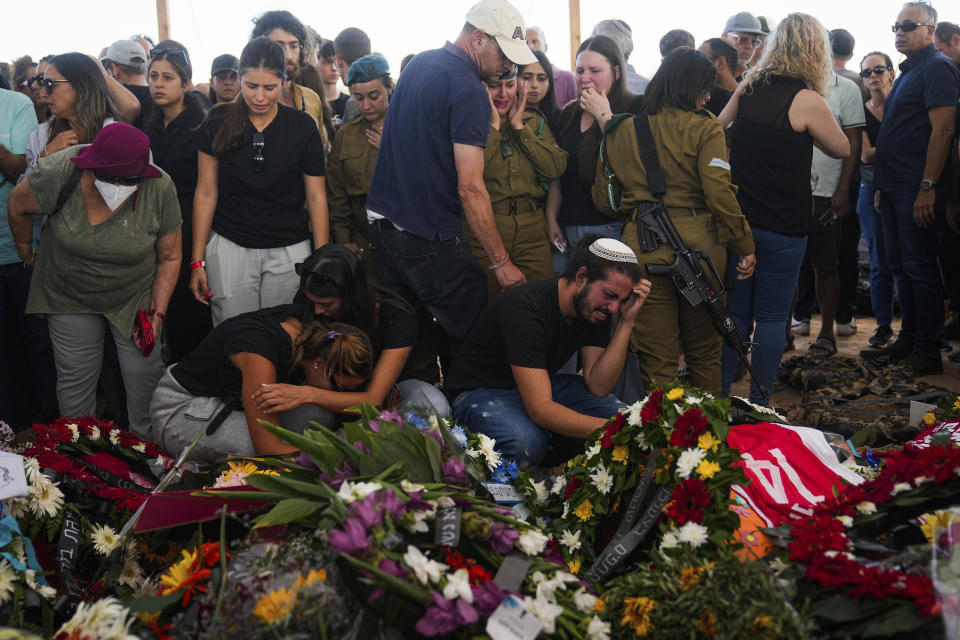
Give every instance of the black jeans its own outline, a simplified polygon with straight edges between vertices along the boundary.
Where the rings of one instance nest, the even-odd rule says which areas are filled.
[[[380,281],[388,289],[401,296],[419,311],[424,308],[435,317],[450,339],[451,347],[454,351],[464,341],[476,318],[487,302],[487,284],[485,271],[474,258],[467,240],[462,233],[448,240],[428,239],[395,228],[389,220],[382,219],[370,225],[370,243]]]
[[[55,419],[59,414],[56,391],[56,374],[52,349],[45,319],[25,313],[32,271],[18,262],[0,266],[0,419],[15,427],[15,409],[11,394],[11,374],[19,376],[29,371],[29,382],[39,405],[36,419],[45,422]],[[12,355],[26,355],[26,362],[15,360]],[[13,343],[18,338],[19,346]]]

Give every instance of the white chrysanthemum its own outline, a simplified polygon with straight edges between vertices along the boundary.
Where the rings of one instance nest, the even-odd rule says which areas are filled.
[[[663,549],[677,548],[679,541],[676,529],[669,529],[664,535],[661,542],[660,547],[661,551]]]
[[[638,432],[634,438],[637,445],[642,449],[647,449],[648,447],[646,442],[645,437],[643,432]]]
[[[564,519],[568,517],[570,508],[570,504],[569,501],[565,501],[564,504],[562,513],[561,518]]]
[[[573,598],[574,604],[580,612],[587,614],[593,610],[597,600],[596,597],[588,592],[583,587],[574,594]]]
[[[848,528],[853,526],[854,522],[853,518],[849,516],[844,515],[840,515],[835,518],[845,527]]]
[[[678,541],[690,544],[693,548],[697,548],[703,544],[708,540],[708,531],[706,527],[688,520],[679,530],[678,535]]]
[[[931,481],[933,479],[929,476],[919,476],[914,479],[914,485],[918,487],[922,485]]]
[[[344,481],[341,486],[338,492],[338,496],[346,502],[349,503],[362,499],[381,488],[379,484],[372,482],[362,482],[352,483],[348,481]]]
[[[36,474],[34,483],[31,485],[28,505],[32,513],[39,518],[56,516],[62,508],[64,495],[59,489],[57,483],[50,482],[43,474]]]
[[[117,546],[119,542],[116,532],[109,525],[96,525],[91,534],[91,540],[97,553],[103,556],[109,555]]]
[[[403,558],[408,567],[413,570],[416,577],[422,584],[426,585],[430,582],[437,583],[448,568],[445,564],[430,559],[423,555],[417,547],[409,545]]]
[[[113,597],[108,597],[93,603],[83,603],[79,604],[74,616],[59,629],[55,636],[63,634],[69,637],[92,637],[101,640],[136,640],[137,636],[129,635],[129,629],[133,621],[128,610],[120,601]]]
[[[492,471],[501,463],[501,454],[495,449],[496,441],[485,434],[479,434],[479,450],[485,457],[488,468]]]
[[[516,541],[515,546],[530,556],[536,556],[540,554],[544,551],[548,539],[546,535],[536,530],[531,529],[521,534]]]
[[[565,476],[561,475],[556,478],[549,492],[553,495],[558,495],[563,492],[566,485],[566,480]]]
[[[67,427],[71,432],[72,436],[71,438],[72,442],[77,442],[80,437],[80,432],[78,426],[75,424],[68,424]]]
[[[696,469],[699,464],[706,456],[706,452],[698,447],[684,450],[680,455],[677,464],[677,471],[679,476],[685,479],[689,478],[692,472]]]
[[[40,468],[38,460],[36,458],[28,457],[24,457],[24,465],[26,477],[28,481],[33,482],[36,476],[40,475]]]
[[[580,540],[581,530],[577,529],[575,533],[572,533],[568,530],[564,530],[561,534],[560,544],[566,547],[571,552],[575,551],[581,548],[582,544]]]
[[[906,482],[899,482],[901,483],[896,483],[893,487],[892,491],[892,495],[896,495],[900,493],[908,491],[911,489],[911,485]]]
[[[610,640],[611,629],[610,624],[602,620],[594,614],[589,623],[587,629],[587,640]]]
[[[595,444],[586,450],[585,455],[586,460],[590,460],[595,456],[599,455],[601,451],[601,446],[599,443],[595,443]]]
[[[98,440],[101,436],[100,428],[94,425],[90,427],[91,431],[89,438],[93,440]]]
[[[537,617],[543,625],[543,631],[548,634],[554,633],[555,629],[555,619],[565,611],[563,607],[550,601],[539,592],[535,598],[531,597],[524,598],[522,603],[525,610]]]
[[[877,508],[875,503],[867,501],[864,501],[856,505],[856,510],[863,515],[867,515],[872,514],[877,512]]]
[[[642,402],[638,401],[629,407],[627,411],[627,423],[632,426],[641,426],[641,411],[643,406]]]
[[[0,559],[0,604],[7,602],[10,598],[13,592],[15,582],[18,577],[12,566],[6,559]]]
[[[545,518],[538,516],[534,519],[535,525],[541,529],[545,529],[548,523]]]
[[[691,405],[698,405],[702,402],[704,398],[702,396],[698,396],[693,394],[688,394],[685,398],[686,404]]]
[[[530,481],[534,492],[534,502],[538,505],[542,505],[546,503],[549,498],[549,492],[546,486],[546,482]]]
[[[41,584],[36,581],[36,571],[29,569],[24,572],[25,581],[28,587],[34,591],[46,600],[52,600],[57,594],[56,590],[47,584]]]
[[[592,484],[594,485],[600,494],[605,495],[609,493],[613,484],[613,477],[605,468],[601,463],[590,476]]]
[[[142,569],[138,563],[134,560],[128,559],[125,563],[120,573],[118,580],[119,584],[128,586],[134,590],[144,577]]]
[[[459,597],[469,603],[474,602],[467,569],[461,568],[447,576],[447,583],[443,589],[443,597],[448,600],[453,600]]]
[[[132,450],[133,449],[141,453],[144,453],[146,448],[144,443],[140,442],[132,446]]]
[[[109,441],[115,446],[120,446],[120,431],[117,429],[113,429],[109,431],[108,437]]]

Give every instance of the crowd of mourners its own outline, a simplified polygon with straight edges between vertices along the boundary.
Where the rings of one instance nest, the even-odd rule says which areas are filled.
[[[505,456],[536,465],[561,458],[626,403],[685,372],[692,384],[724,396],[744,374],[745,360],[717,331],[716,308],[691,295],[679,267],[681,253],[704,293],[727,304],[741,339],[751,345],[751,399],[766,404],[783,353],[810,330],[810,315],[818,308],[823,322],[807,356],[822,359],[837,353],[837,338],[854,335],[860,237],[869,249],[870,301],[878,326],[862,358],[900,363],[920,375],[943,372],[941,346],[960,333],[960,159],[957,152],[960,31],[925,2],[906,2],[891,26],[899,65],[884,51],[854,57],[854,37],[844,29],[829,31],[813,16],[792,12],[776,24],[742,11],[702,42],[681,28],[662,36],[660,66],[649,81],[628,64],[634,45],[628,23],[602,20],[578,47],[572,73],[550,63],[546,36],[505,0],[484,0],[470,8],[461,31],[439,48],[408,55],[394,71],[360,28],[348,28],[329,41],[286,10],[256,16],[247,46],[214,58],[208,83],[194,84],[195,70],[184,44],[139,35],[112,43],[95,57],[77,51],[17,60],[0,80],[0,205],[7,222],[0,230],[0,420],[36,419],[101,414],[116,403],[115,418],[174,453],[201,436],[194,458],[288,453],[291,447],[260,426],[262,419],[301,432],[311,419],[333,427],[361,402],[387,409],[425,408],[494,437]],[[902,320],[894,332],[894,303]]]

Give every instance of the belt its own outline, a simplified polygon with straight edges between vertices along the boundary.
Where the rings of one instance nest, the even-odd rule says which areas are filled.
[[[517,200],[508,200],[497,202],[492,205],[494,215],[513,215],[529,213],[533,212],[540,208],[539,202],[530,199],[521,199]]]

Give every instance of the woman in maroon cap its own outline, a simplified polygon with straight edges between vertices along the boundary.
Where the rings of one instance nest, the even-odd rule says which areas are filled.
[[[8,208],[9,222],[20,259],[34,270],[26,312],[46,315],[57,368],[57,396],[63,416],[82,416],[94,413],[105,329],[109,327],[117,348],[126,391],[130,428],[142,435],[149,433],[149,401],[163,370],[159,350],[149,348],[150,337],[158,338],[181,261],[180,234],[181,219],[175,188],[169,177],[150,163],[148,137],[128,124],[116,123],[102,128],[91,145],[73,146],[40,160],[36,169],[11,192]],[[49,215],[37,254],[32,251],[33,224],[28,216]]]

